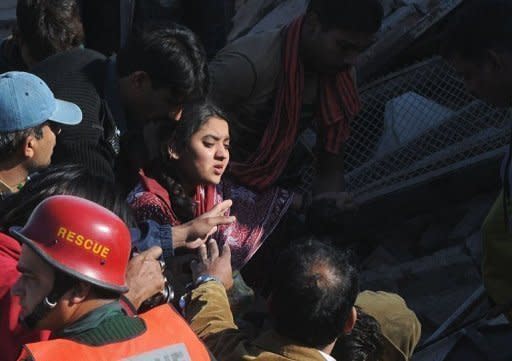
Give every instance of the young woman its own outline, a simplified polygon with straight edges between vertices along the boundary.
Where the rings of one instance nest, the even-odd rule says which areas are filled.
[[[134,210],[136,219],[140,222],[150,219],[162,224],[170,224],[178,230],[189,222],[193,222],[214,209],[223,210],[236,217],[213,228],[212,237],[221,243],[228,242],[232,251],[233,268],[240,269],[254,254],[283,217],[293,200],[293,193],[276,187],[263,193],[256,193],[238,185],[223,176],[228,166],[230,157],[230,136],[227,118],[223,112],[210,103],[191,104],[185,108],[181,119],[174,128],[172,125],[163,125],[160,132],[161,155],[149,168],[140,171],[140,182],[130,194],[128,200]]]

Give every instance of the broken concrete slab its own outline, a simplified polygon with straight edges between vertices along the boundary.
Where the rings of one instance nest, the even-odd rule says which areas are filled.
[[[433,270],[445,268],[453,266],[468,265],[472,268],[472,259],[466,254],[461,246],[456,246],[450,248],[444,249],[431,255],[411,261],[387,267],[383,267],[376,269],[363,272],[361,276],[362,283],[374,284],[385,279],[394,279],[399,280],[408,274],[411,278],[416,278],[423,274],[432,272]]]
[[[481,279],[478,270],[471,257],[466,254],[463,245],[444,249],[431,255],[408,262],[389,266],[382,266],[374,269],[363,271],[361,275],[362,288],[374,290],[383,290],[398,293],[406,300],[408,304],[417,314],[424,325],[424,336],[427,337],[438,328],[475,289],[481,285]]]
[[[429,253],[446,247],[446,242],[449,238],[451,230],[451,225],[444,223],[440,222],[431,224],[428,228],[422,235],[419,244],[419,249],[424,252]]]
[[[483,253],[482,236],[481,231],[476,231],[470,236],[466,239],[465,244],[467,250],[469,254],[472,258],[476,265],[480,265],[482,261]]]
[[[396,264],[396,259],[386,248],[382,246],[378,246],[371,254],[371,255],[364,260],[361,265],[361,269],[375,269]]]
[[[495,200],[495,196],[492,192],[491,194],[485,194],[477,196],[461,207],[466,209],[466,213],[463,218],[455,227],[450,234],[450,238],[455,239],[466,239],[479,229],[491,207]]]

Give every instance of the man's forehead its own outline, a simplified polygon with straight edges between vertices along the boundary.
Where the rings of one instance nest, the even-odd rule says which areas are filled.
[[[19,261],[18,262],[18,268],[24,271],[36,273],[49,269],[51,266],[45,262],[42,258],[27,245],[23,245]]]
[[[367,47],[371,45],[377,39],[375,34],[355,32],[342,30],[336,30],[336,34],[337,40],[359,47]]]

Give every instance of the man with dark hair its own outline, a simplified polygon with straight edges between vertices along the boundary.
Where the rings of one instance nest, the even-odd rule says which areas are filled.
[[[350,134],[350,122],[358,113],[360,106],[354,74],[354,67],[357,56],[372,43],[373,37],[381,25],[383,10],[379,0],[312,0],[306,13],[281,30],[248,35],[225,47],[210,63],[212,85],[210,95],[219,105],[232,114],[231,129],[233,136],[233,158],[232,171],[241,183],[261,190],[276,184],[291,188],[300,188],[301,169],[311,165],[313,161],[308,150],[298,142],[299,135],[308,128],[313,128],[317,134],[317,149],[316,178],[313,185],[313,194],[343,191],[343,146]]]
[[[208,89],[209,79],[204,49],[195,35],[190,30],[183,26],[176,24],[175,25],[141,32],[133,36],[126,46],[121,49],[117,57],[117,71],[119,79],[120,100],[124,110],[128,128],[137,127],[137,122],[148,122],[167,119],[172,120],[179,119],[183,103],[205,98]],[[123,117],[118,113],[116,120]]]
[[[445,33],[441,49],[442,54],[463,78],[465,84],[469,91],[486,102],[499,107],[512,107],[512,2],[505,0],[477,0],[466,3],[449,29]],[[487,216],[482,229],[484,254],[482,267],[484,282],[489,295],[502,312],[506,312],[512,320],[512,274],[509,269],[512,258],[512,223],[510,207],[512,184],[511,149],[509,149],[502,166],[503,189]]]
[[[119,151],[119,136],[117,127],[124,133],[130,132],[140,135],[144,126],[155,120],[166,120],[173,121],[180,118],[182,104],[203,95],[208,82],[206,59],[202,47],[191,31],[175,24],[166,27],[141,32],[133,36],[126,48],[121,50],[118,56],[107,59],[99,53],[85,49],[76,49],[51,57],[34,67],[33,72],[43,78],[57,95],[81,106],[84,112],[84,122],[77,128],[63,128],[55,153],[55,162],[77,162],[85,165],[98,174],[113,178],[114,159]],[[138,143],[134,141],[128,144],[131,150]]]
[[[74,104],[56,99],[46,84],[39,78],[31,74],[22,72],[9,72],[0,75],[0,198],[17,191],[24,185],[30,173],[40,168],[47,167],[50,163],[57,136],[60,132],[60,127],[64,125],[73,126],[81,122],[82,116],[80,109]]]
[[[356,321],[356,312],[354,305],[359,289],[359,280],[357,270],[349,260],[348,255],[320,242],[310,241],[287,249],[280,257],[273,270],[272,289],[270,304],[270,312],[274,320],[274,326],[277,333],[308,347],[320,349],[325,349],[335,342],[339,335],[350,333]]]
[[[18,0],[16,11],[16,24],[13,37],[4,40],[0,46],[0,72],[12,70],[23,70],[30,67],[52,55],[82,45],[84,41],[84,33],[79,11],[79,7],[76,0]]]
[[[332,361],[332,352],[337,340],[346,337],[356,325],[357,315],[355,305],[361,304],[362,310],[375,318],[380,324],[382,320],[392,320],[383,330],[384,360],[406,360],[411,357],[414,347],[419,340],[419,321],[398,296],[384,293],[363,292],[358,296],[358,278],[357,271],[347,254],[327,244],[314,240],[296,242],[284,252],[276,263],[272,273],[274,277],[268,302],[270,315],[274,322],[274,328],[252,340],[238,329],[233,319],[226,293],[233,284],[229,245],[225,244],[220,255],[216,241],[212,240],[200,247],[199,261],[192,264],[194,288],[182,304],[192,328],[206,344],[217,358],[224,361],[257,360],[265,361],[282,360],[305,360]],[[369,345],[368,357],[375,353],[375,345]],[[366,350],[358,350],[361,355]]]

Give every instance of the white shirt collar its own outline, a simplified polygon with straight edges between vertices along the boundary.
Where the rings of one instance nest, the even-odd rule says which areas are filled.
[[[323,358],[327,361],[335,361],[337,360],[330,355],[325,353],[324,352],[319,350],[319,351]]]

